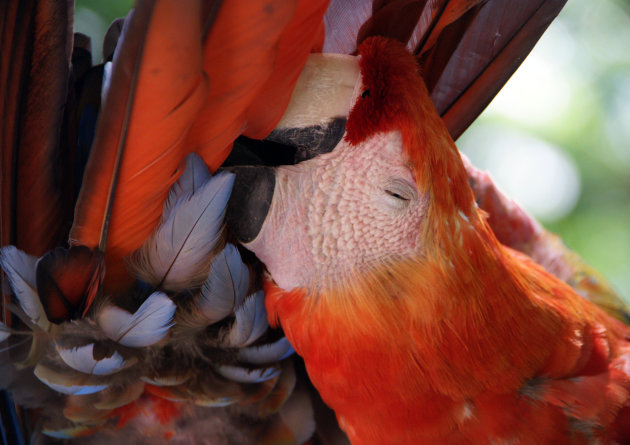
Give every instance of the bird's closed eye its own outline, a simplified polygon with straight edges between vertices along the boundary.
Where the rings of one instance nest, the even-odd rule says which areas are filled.
[[[385,192],[389,195],[395,198],[405,201],[409,201],[411,199],[406,197],[405,197],[396,192],[391,190],[385,189]]]
[[[384,198],[385,198],[383,202],[387,205],[387,207],[397,211],[408,208],[417,196],[414,186],[407,181],[400,178],[391,178],[384,184],[382,184],[382,190]]]

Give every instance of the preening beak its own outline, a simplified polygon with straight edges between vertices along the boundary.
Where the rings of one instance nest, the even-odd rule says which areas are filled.
[[[275,187],[275,169],[267,166],[240,166],[224,168],[236,175],[232,193],[227,207],[226,222],[228,227],[241,243],[246,243],[255,239],[262,227],[271,205]]]
[[[345,133],[345,127],[346,121],[345,117],[335,117],[324,124],[314,125],[305,127],[287,128],[276,128],[265,140],[295,147],[294,158],[294,163],[298,163],[307,160],[324,153],[332,151],[342,139]]]
[[[223,168],[237,174],[233,190],[227,209],[226,220],[228,227],[241,243],[252,242],[260,232],[270,209],[275,187],[275,170],[271,167],[259,165],[237,166],[241,163],[259,162],[269,165],[278,165],[290,163],[298,163],[333,150],[345,134],[345,123],[355,97],[358,93],[361,82],[358,57],[341,55],[312,54],[300,76],[285,114],[274,130],[264,142],[241,138],[236,142],[232,153]],[[283,149],[278,149],[278,144],[282,145]]]

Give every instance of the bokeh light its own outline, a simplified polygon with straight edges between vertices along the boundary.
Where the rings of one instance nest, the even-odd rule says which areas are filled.
[[[559,234],[569,246],[609,279],[615,288],[630,303],[630,2],[610,0],[569,0],[559,17],[554,21],[526,60],[482,115],[458,141],[458,145],[478,167],[489,171],[503,190],[518,201],[550,230]]]
[[[570,214],[576,206],[581,190],[581,182],[576,163],[558,147],[528,134],[492,125],[474,126],[466,135],[465,140],[459,144],[465,146],[465,151],[473,164],[479,168],[491,172],[494,179],[505,193],[515,200],[539,220],[550,222],[558,220]]]

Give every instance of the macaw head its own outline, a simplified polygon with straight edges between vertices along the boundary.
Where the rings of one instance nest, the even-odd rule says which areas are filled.
[[[475,210],[465,171],[455,145],[436,111],[420,76],[416,59],[398,42],[377,37],[365,41],[359,48],[359,56],[352,62],[360,66],[360,74],[351,95],[351,104],[343,137],[333,150],[295,165],[264,169],[242,180],[258,211],[235,209],[227,218],[248,220],[247,230],[241,230],[242,241],[266,266],[276,284],[284,290],[299,288],[317,292],[350,282],[386,264],[429,256],[444,248],[445,231],[455,227],[457,218],[467,220]]]

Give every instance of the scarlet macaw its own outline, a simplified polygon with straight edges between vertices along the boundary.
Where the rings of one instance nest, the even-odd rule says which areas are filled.
[[[353,444],[583,443],[626,443],[630,438],[630,329],[525,256],[501,244],[476,205],[463,161],[420,81],[415,60],[400,43],[375,37],[360,45],[361,88],[357,90],[343,140],[329,153],[291,167],[278,167],[271,177],[275,183],[270,209],[258,233],[244,244],[262,260],[270,274],[265,287],[268,316],[281,326],[298,354],[304,358],[309,377],[327,404],[335,410],[340,424]]]
[[[424,81],[453,138],[459,135],[494,96],[565,2],[559,1],[520,2],[518,9],[504,1],[358,1],[354,2],[272,1],[139,1],[126,24],[103,88],[103,102],[81,188],[60,171],[82,170],[79,154],[67,149],[76,145],[78,120],[87,119],[91,104],[101,99],[90,87],[98,72],[81,69],[81,38],[77,38],[71,55],[71,9],[66,2],[3,2],[3,56],[1,73],[4,98],[2,240],[41,260],[4,247],[2,261],[16,297],[13,303],[15,329],[33,329],[26,356],[16,360],[26,368],[6,384],[23,404],[48,407],[41,413],[40,430],[57,437],[81,435],[98,430],[107,442],[113,422],[143,435],[151,443],[161,436],[187,440],[216,431],[212,440],[230,442],[301,443],[313,435],[326,442],[343,439],[317,401],[304,374],[294,372],[286,341],[280,332],[267,329],[260,290],[260,265],[226,242],[222,226],[218,226],[233,179],[237,185],[229,208],[233,233],[256,235],[265,215],[265,187],[262,204],[243,184],[256,170],[236,169],[236,180],[224,172],[211,178],[197,158],[184,156],[196,151],[212,172],[223,164],[237,136],[263,140],[276,127],[270,138],[300,146],[302,159],[332,148],[351,102],[343,102],[336,108],[326,101],[314,115],[296,119],[310,90],[296,90],[296,110],[284,112],[311,52],[355,53],[357,42],[377,33],[405,41],[423,65]],[[504,217],[520,223],[522,237],[550,246],[530,218],[513,208]],[[504,199],[471,167],[470,174],[497,209],[508,209]],[[187,243],[189,236],[171,236],[179,231],[191,235],[207,204],[216,218],[204,220],[203,243]],[[37,384],[43,398],[30,404],[26,387]],[[212,297],[218,278],[229,276],[220,300]],[[237,142],[248,156],[266,156],[246,142]],[[70,250],[49,250],[62,243],[70,227]],[[328,136],[317,139],[311,129],[314,124]],[[78,83],[67,89],[70,67]],[[182,263],[182,279],[168,280]],[[16,331],[5,329],[10,341],[17,338]],[[239,402],[247,407],[219,408]],[[243,285],[246,275],[252,275],[252,284]],[[58,110],[66,104],[64,122]],[[188,255],[197,255],[189,268]],[[271,154],[276,164],[281,155]]]

